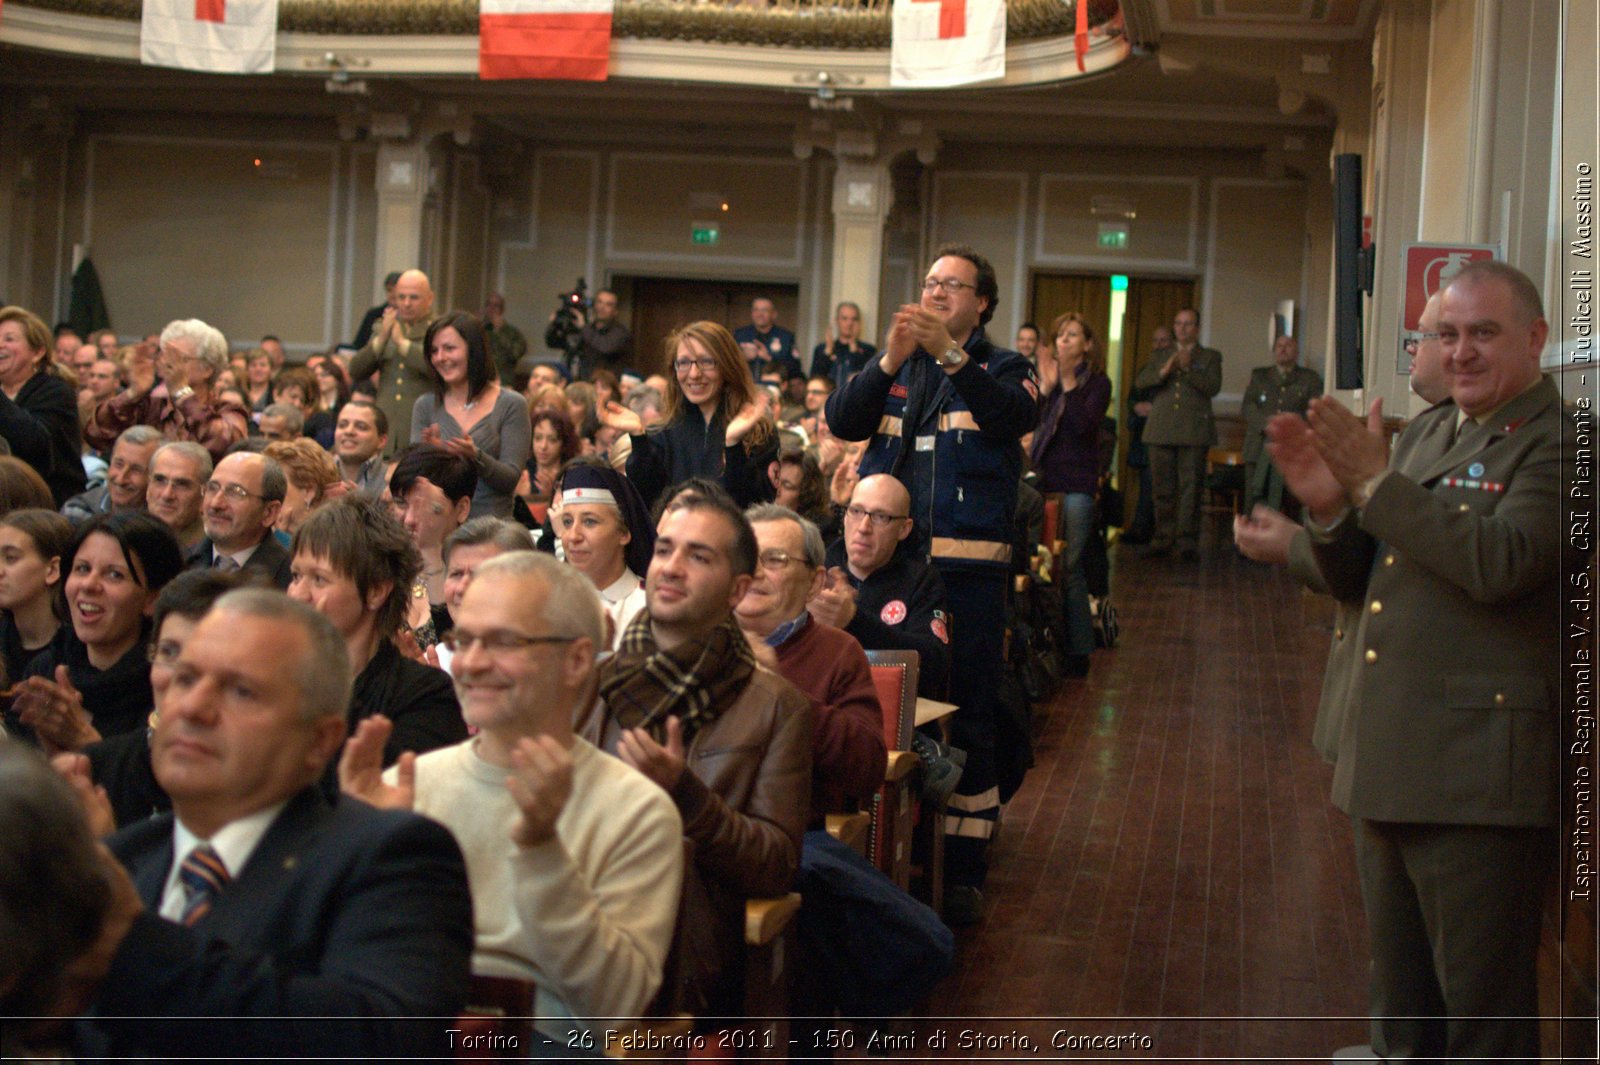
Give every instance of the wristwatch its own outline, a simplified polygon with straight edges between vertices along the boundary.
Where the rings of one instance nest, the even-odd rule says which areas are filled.
[[[937,361],[942,367],[951,368],[959,366],[966,359],[966,353],[961,347],[953,345],[937,356]]]

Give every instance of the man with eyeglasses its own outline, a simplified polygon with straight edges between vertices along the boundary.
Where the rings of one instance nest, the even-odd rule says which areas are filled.
[[[1243,455],[1246,483],[1244,512],[1249,513],[1257,502],[1292,516],[1299,511],[1292,495],[1286,495],[1282,479],[1264,453],[1266,421],[1273,415],[1279,413],[1303,414],[1312,400],[1323,393],[1323,379],[1315,370],[1298,364],[1298,342],[1294,336],[1284,335],[1277,338],[1273,347],[1273,365],[1254,368],[1241,405],[1246,425]]]
[[[359,725],[339,765],[343,790],[380,807],[414,809],[451,829],[466,856],[477,933],[472,969],[477,976],[524,982],[538,1030],[565,1049],[571,1036],[588,1030],[597,1038],[609,1026],[643,1013],[660,985],[676,922],[683,869],[682,821],[668,793],[574,733],[573,718],[591,694],[598,652],[605,647],[605,617],[594,589],[582,574],[541,553],[520,550],[485,561],[468,584],[445,642],[453,651],[452,671],[464,718],[477,734],[464,742],[403,760],[386,774],[381,771],[387,720],[369,717]]]
[[[228,346],[222,333],[199,319],[171,321],[161,332],[159,347],[141,343],[127,360],[128,387],[97,405],[82,430],[86,444],[95,451],[110,448],[121,432],[135,424],[153,425],[168,440],[192,440],[205,447],[216,463],[237,442],[246,438],[250,427],[249,414],[240,404],[214,396],[215,377],[227,366]]]
[[[278,463],[264,455],[242,451],[226,456],[215,468],[202,490],[202,518],[205,536],[189,554],[189,568],[217,567],[227,570],[250,568],[270,574],[274,586],[285,591],[291,580],[291,554],[271,533],[287,490],[286,476]]]
[[[846,631],[868,650],[913,650],[919,654],[919,695],[942,700],[946,695],[950,637],[944,586],[936,568],[900,549],[912,532],[909,492],[891,475],[879,474],[864,478],[856,485],[845,512],[843,536],[829,547],[826,558],[827,580],[807,605],[812,616],[823,623]]]
[[[213,464],[210,454],[200,445],[191,441],[175,441],[160,445],[151,457],[145,498],[147,510],[170,528],[187,554],[205,537],[202,513],[204,486],[211,476]]]
[[[952,741],[969,755],[961,784],[950,802],[946,852],[946,920],[966,924],[980,920],[986,847],[998,818],[1000,800],[995,769],[996,679],[1003,671],[1006,596],[1011,564],[1013,521],[1021,472],[1020,439],[1038,424],[1038,391],[1033,366],[1019,354],[991,344],[984,331],[999,302],[994,267],[970,246],[945,245],[923,280],[921,303],[902,306],[894,315],[883,354],[832,395],[825,408],[830,431],[842,440],[870,440],[860,466],[860,475],[890,474],[906,485],[913,524],[904,549],[936,566],[943,580],[953,621]]]
[[[827,813],[850,813],[867,806],[883,779],[886,756],[881,711],[869,667],[859,641],[835,627],[813,620],[806,605],[825,583],[825,548],[817,526],[786,507],[763,503],[746,510],[760,550],[755,577],[734,611],[739,625],[756,649],[757,657],[809,697],[815,710],[811,826],[818,829]]]

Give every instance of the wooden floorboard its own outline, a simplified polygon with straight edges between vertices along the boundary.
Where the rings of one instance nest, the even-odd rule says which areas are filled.
[[[1325,1060],[1333,1049],[1366,1039],[1366,946],[1348,822],[1328,801],[1332,772],[1309,745],[1328,634],[1288,577],[1209,543],[1200,565],[1115,558],[1114,590],[1123,630],[1118,649],[1096,653],[1090,678],[1071,682],[1037,716],[1036,765],[1008,807],[994,851],[983,924],[959,932],[959,964],[916,1026],[918,1056],[995,1061],[1004,1051],[927,1046],[940,1032],[954,1041],[963,1027],[1003,1036],[1016,1031],[1036,1036],[1040,1048],[1016,1060],[1061,1060],[1075,1052],[1048,1046],[1052,1033],[1137,1034],[1154,1040],[1150,1048],[1081,1056],[1181,1060]]]
[[[1123,627],[1118,648],[1096,653],[1089,679],[1068,682],[1051,704],[1036,711],[1035,767],[1007,807],[992,857],[983,923],[959,932],[958,966],[913,1025],[914,1049],[890,1056],[966,1060],[1327,1061],[1334,1049],[1367,1042],[1367,944],[1349,820],[1330,803],[1332,768],[1313,750],[1311,737],[1330,634],[1328,602],[1308,597],[1281,571],[1247,562],[1218,540],[1221,522],[1209,528],[1200,564],[1143,561],[1114,552],[1114,594]],[[1152,1041],[1109,1051],[1050,1047],[1055,1032],[1082,1036],[1135,1035]],[[1003,1040],[1017,1033],[1035,1040],[1033,1051],[957,1046],[964,1028]],[[1548,1013],[1556,1009],[1553,941],[1541,955],[1541,1000]],[[1547,1050],[1556,1047],[1555,1022],[1545,1023]]]

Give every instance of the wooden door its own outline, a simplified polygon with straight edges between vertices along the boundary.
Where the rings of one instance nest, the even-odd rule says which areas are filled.
[[[776,308],[778,324],[792,331],[798,316],[798,284],[755,284],[739,281],[714,281],[651,277],[628,278],[632,291],[632,327],[634,338],[635,364],[642,373],[663,372],[668,361],[664,352],[664,341],[677,328],[692,321],[709,320],[723,324],[731,331],[749,323],[749,308],[752,300],[763,296],[772,300]]]
[[[1101,339],[1100,350],[1105,353],[1105,338],[1109,336],[1109,319],[1111,292],[1109,275],[1059,274],[1042,274],[1035,274],[1032,294],[1031,319],[1039,328],[1041,349],[1047,348],[1053,341],[1052,324],[1057,317],[1068,312],[1077,312],[1088,320],[1096,336]]]

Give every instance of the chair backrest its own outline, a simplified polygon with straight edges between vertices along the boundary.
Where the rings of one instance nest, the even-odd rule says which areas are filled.
[[[1049,547],[1060,538],[1061,520],[1062,494],[1058,493],[1044,493],[1044,505],[1045,511],[1041,543]]]
[[[908,750],[914,729],[920,658],[915,650],[870,650],[866,653],[882,711],[885,744],[892,750]]]

